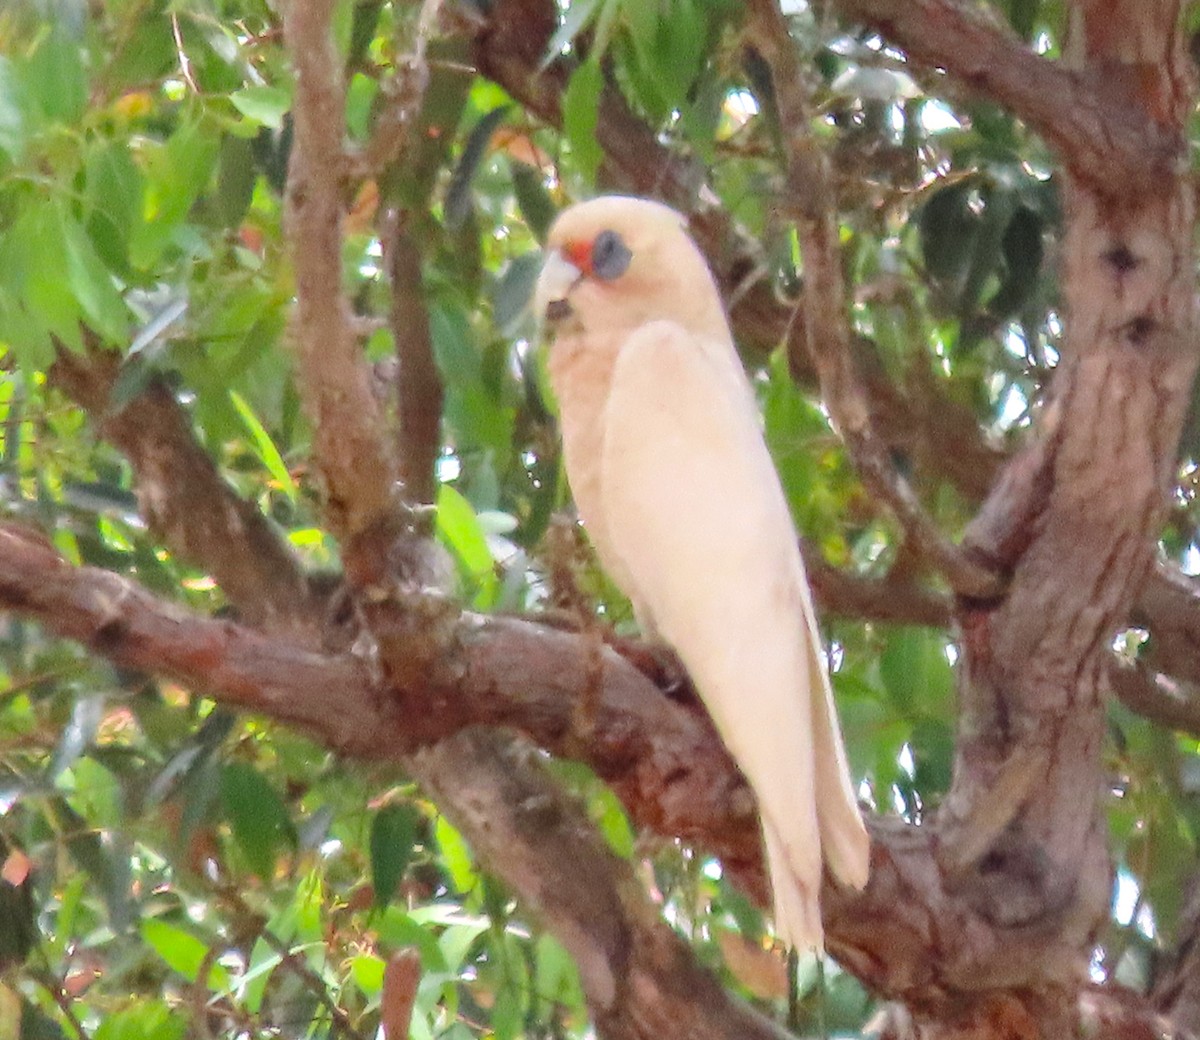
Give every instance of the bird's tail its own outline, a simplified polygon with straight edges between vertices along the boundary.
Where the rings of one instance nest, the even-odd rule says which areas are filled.
[[[869,839],[857,801],[849,768],[831,687],[812,613],[808,616],[814,638],[809,645],[810,691],[811,702],[814,781],[813,786],[822,854],[834,877],[853,888],[862,889],[868,881],[870,853]]]
[[[819,875],[814,882],[800,878],[787,852],[785,844],[772,823],[764,816],[763,827],[768,874],[774,903],[774,921],[776,934],[786,946],[802,951],[811,950],[823,952],[823,933],[819,902]]]

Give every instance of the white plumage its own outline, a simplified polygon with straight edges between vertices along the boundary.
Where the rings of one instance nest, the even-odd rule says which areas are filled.
[[[573,207],[561,214],[548,239],[549,258],[538,287],[538,306],[555,324],[549,367],[561,410],[566,466],[576,501],[601,562],[632,601],[641,624],[675,648],[760,804],[778,935],[791,946],[821,948],[823,940],[818,900],[824,860],[839,881],[862,888],[868,876],[869,846],[846,763],[811,597],[789,511],[762,436],[752,392],[735,352],[716,286],[677,214],[654,202],[609,196]]]

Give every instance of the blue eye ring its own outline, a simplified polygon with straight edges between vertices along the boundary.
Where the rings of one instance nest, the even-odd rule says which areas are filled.
[[[617,231],[604,230],[595,237],[592,246],[590,264],[593,275],[604,281],[612,281],[624,274],[629,268],[633,255]]]

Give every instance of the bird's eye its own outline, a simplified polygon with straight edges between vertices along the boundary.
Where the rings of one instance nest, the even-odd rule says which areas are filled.
[[[606,229],[596,236],[592,245],[591,260],[592,273],[601,280],[610,281],[620,277],[628,268],[632,258],[631,252],[617,232]]]

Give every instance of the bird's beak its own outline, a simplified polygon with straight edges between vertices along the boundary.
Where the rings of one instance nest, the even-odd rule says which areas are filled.
[[[571,309],[568,297],[582,276],[581,270],[567,259],[559,249],[553,249],[548,254],[537,282],[534,298],[538,320],[553,322],[561,320],[570,315]]]

